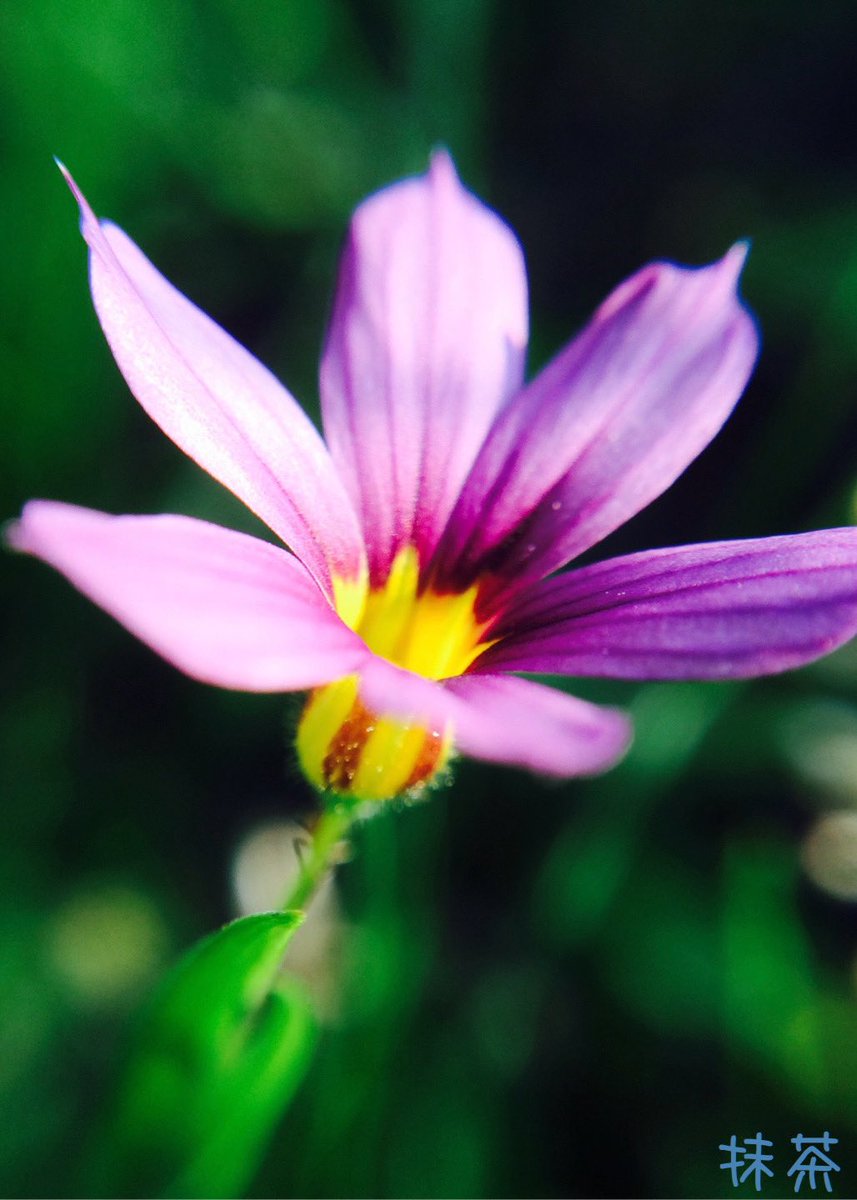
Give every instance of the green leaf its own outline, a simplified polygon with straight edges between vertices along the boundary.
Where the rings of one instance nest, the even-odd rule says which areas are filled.
[[[279,970],[285,947],[304,916],[299,912],[260,914],[237,920],[195,946],[168,976],[141,1022],[106,1135],[98,1150],[94,1191],[99,1194],[226,1197],[241,1193],[254,1173],[272,1130],[303,1077],[314,1045],[316,1028],[308,1003],[299,987]]]

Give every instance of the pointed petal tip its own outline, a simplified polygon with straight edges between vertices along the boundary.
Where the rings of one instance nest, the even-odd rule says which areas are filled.
[[[614,743],[613,758],[603,770],[607,770],[616,765],[626,757],[632,748],[634,743],[636,734],[633,717],[627,711],[614,708],[607,708],[602,710],[613,716],[614,724]]]
[[[713,295],[718,296],[727,301],[736,300],[743,312],[748,313],[741,294],[741,278],[751,247],[751,240],[746,238],[735,242],[722,257],[705,266],[690,270],[697,270],[706,276]]]
[[[58,157],[54,155],[54,160],[67,185],[78,205],[80,214],[80,230],[88,242],[87,230],[97,225],[98,221],[75,179],[67,167]]]
[[[661,263],[650,264],[649,270],[654,270],[663,265],[690,274],[706,274],[711,282],[715,281],[725,289],[737,291],[740,277],[742,273],[751,248],[751,239],[745,238],[737,241],[718,259],[700,266],[692,266],[666,259]]]
[[[6,521],[0,527],[0,539],[7,550],[18,553],[26,553],[27,548],[22,528],[22,519],[14,518]]]
[[[751,248],[751,242],[749,238],[738,240],[715,266],[723,272],[725,278],[729,280],[732,285],[736,286],[744,267]]]
[[[76,182],[69,169],[59,157],[54,154],[53,158],[56,165],[63,177],[67,185],[77,201],[82,207],[85,203],[83,196]]]
[[[449,181],[460,182],[457,170],[451,154],[444,145],[438,145],[431,151],[429,167],[429,177],[434,181]]]
[[[737,305],[741,318],[749,332],[749,337],[755,345],[755,355],[758,356],[762,340],[761,329],[756,316],[748,305],[742,293],[741,278],[752,244],[751,239],[745,238],[735,243],[715,266],[728,293]]]
[[[696,266],[666,258],[653,260],[623,282],[603,301],[596,311],[596,319],[610,318],[636,295],[641,295],[663,275],[688,279],[705,278],[709,287],[714,287],[716,296],[726,292],[738,293],[739,280],[751,247],[751,242],[749,238],[736,241],[722,257],[711,262]]]
[[[37,541],[40,518],[45,511],[54,511],[72,507],[56,501],[37,499],[31,499],[24,504],[18,517],[10,519],[0,525],[0,539],[7,549],[15,553],[32,554]]]
[[[7,548],[15,553],[30,554],[38,553],[39,532],[41,528],[43,516],[50,517],[68,510],[75,510],[76,506],[69,505],[59,501],[39,499],[31,499],[24,504],[19,517],[10,519],[0,526],[0,538]]]

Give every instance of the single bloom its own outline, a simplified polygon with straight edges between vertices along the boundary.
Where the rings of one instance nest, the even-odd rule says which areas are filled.
[[[628,717],[521,677],[529,673],[649,680],[732,679],[782,671],[825,654],[857,632],[857,531],[851,528],[649,551],[556,573],[660,495],[715,436],[742,393],[758,352],[757,328],[736,293],[745,250],[740,244],[711,266],[694,270],[656,261],[618,286],[574,339],[529,384],[523,379],[527,331],[526,279],[521,247],[508,227],[460,184],[449,156],[440,152],[425,175],[388,186],[357,208],[345,246],[320,375],[324,440],[291,395],[256,359],[163,278],[120,228],[97,220],[70,177],[88,244],[93,302],[118,366],[141,405],[175,443],[245,503],[290,549],[184,516],[114,516],[49,500],[29,502],[9,535],[14,546],[46,561],[171,663],[202,682],[251,691],[310,690],[297,732],[297,753],[308,779],[329,793],[377,801],[418,792],[441,772],[453,751],[562,778],[604,771],[623,755],[632,736]]]

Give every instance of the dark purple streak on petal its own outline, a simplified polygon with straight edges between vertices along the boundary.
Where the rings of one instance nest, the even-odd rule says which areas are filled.
[[[713,266],[691,270],[664,263],[650,265],[619,287],[597,312],[591,322],[498,417],[467,480],[436,556],[437,586],[459,589],[482,577],[481,602],[485,609],[565,564],[606,536],[665,490],[716,434],[743,390],[756,357],[758,341],[753,321],[738,300],[735,287],[746,249],[740,244]]]
[[[398,550],[414,541],[424,565],[430,558],[476,454],[499,408],[521,385],[527,336],[526,278],[520,246],[506,225],[460,185],[448,155],[437,153],[427,175],[390,186],[363,203],[355,213],[342,260],[334,310],[321,365],[321,391],[325,432],[333,455],[362,520],[373,582],[382,583]]]
[[[512,605],[491,635],[501,639],[470,667],[473,672],[505,670],[636,679],[726,679],[774,673],[798,666],[831,651],[857,633],[857,529],[844,528],[783,537],[714,543],[645,552],[598,563],[542,582]]]

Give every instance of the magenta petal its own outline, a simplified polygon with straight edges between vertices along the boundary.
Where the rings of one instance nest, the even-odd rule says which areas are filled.
[[[501,675],[466,675],[437,683],[405,671],[381,659],[375,658],[363,667],[360,690],[365,704],[377,713],[419,722],[439,730],[451,727],[456,748],[474,758],[523,767],[539,773],[560,777],[595,774],[609,769],[626,752],[631,740],[631,721],[619,711],[603,708],[527,680]]]
[[[475,671],[511,670],[638,679],[716,679],[749,677],[793,668],[827,653],[857,633],[857,529],[844,528],[784,537],[705,544],[640,553],[603,562],[544,581],[511,607],[496,634],[507,633],[477,661]]]
[[[424,564],[432,553],[475,455],[498,409],[521,384],[527,330],[526,278],[520,246],[506,225],[460,185],[448,155],[438,153],[426,175],[386,188],[361,205],[355,214],[341,265],[336,301],[320,372],[325,435],[362,520],[373,580],[384,581],[394,555],[403,545],[414,541]]]
[[[8,535],[12,546],[54,565],[75,586],[176,667],[200,681],[247,691],[287,691],[331,681],[356,669],[367,654],[361,640],[341,622],[303,566],[287,551],[240,533],[182,516],[113,516],[61,503],[31,501]]]
[[[292,548],[323,587],[328,585],[331,572],[354,579],[360,572],[363,552],[357,520],[320,435],[293,398],[261,363],[162,277],[124,232],[107,222],[100,225],[73,181],[67,177],[81,208],[81,230],[90,247],[90,279],[95,308],[118,365],[136,398],[161,428],[186,453],[234,493]]]
[[[558,568],[606,536],[666,489],[716,434],[742,392],[756,357],[758,340],[753,322],[737,298],[736,282],[746,249],[738,245],[720,262],[695,271],[660,262],[647,267],[615,290],[581,334],[501,413],[475,463],[438,554],[439,581],[459,587],[484,574],[498,576],[482,594],[514,591]]]

